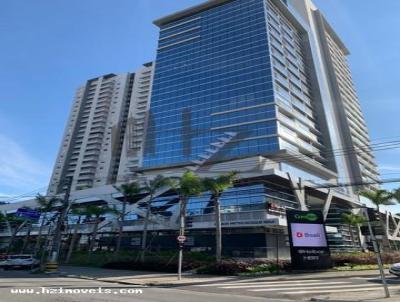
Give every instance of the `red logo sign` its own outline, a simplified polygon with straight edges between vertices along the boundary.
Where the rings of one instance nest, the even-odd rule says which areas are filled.
[[[302,238],[304,236],[302,232],[297,232],[296,235],[297,238]]]
[[[185,242],[187,238],[186,237],[186,236],[181,235],[177,237],[178,242]]]

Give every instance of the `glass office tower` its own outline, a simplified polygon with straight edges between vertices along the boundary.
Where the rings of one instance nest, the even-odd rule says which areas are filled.
[[[162,25],[160,29],[160,36],[152,94],[150,119],[147,137],[144,167],[186,164],[209,146],[218,136],[227,131],[238,132],[237,136],[220,156],[221,160],[236,157],[268,153],[279,149],[277,134],[276,111],[274,103],[270,55],[268,47],[268,36],[265,25],[264,2],[257,0],[240,0],[226,3]]]
[[[262,156],[278,163],[280,171],[320,182],[336,180],[346,182],[360,174],[354,160],[366,158],[370,161],[369,172],[372,179],[376,179],[372,155],[357,158],[339,150],[359,149],[365,153],[371,153],[346,137],[345,130],[350,127],[344,120],[340,109],[342,100],[337,98],[328,64],[330,53],[324,50],[324,42],[320,33],[324,30],[337,45],[344,45],[325,20],[322,27],[318,9],[308,0],[289,1],[275,0],[213,0],[155,21],[160,28],[159,44],[157,54],[143,164],[144,169],[185,166],[195,159],[224,133],[235,133],[233,139],[213,157],[213,162],[220,162],[255,156]],[[364,143],[369,144],[368,134],[364,131]]]

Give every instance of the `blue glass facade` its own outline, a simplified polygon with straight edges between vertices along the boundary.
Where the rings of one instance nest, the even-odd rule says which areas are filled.
[[[269,204],[276,204],[283,207],[296,208],[296,201],[290,189],[279,187],[272,184],[256,184],[231,188],[222,193],[220,199],[221,213],[232,213],[252,211],[267,210]],[[214,205],[211,199],[211,195],[208,191],[199,196],[190,198],[187,207],[187,216],[194,216],[205,215],[214,213]],[[179,196],[174,195],[155,198],[152,203],[152,213],[167,216],[171,216],[173,212],[178,211],[178,206]],[[130,217],[126,220],[134,219]]]
[[[236,0],[195,14],[161,26],[160,37],[153,83],[152,94],[143,165],[144,168],[185,164],[196,158],[200,154],[224,132],[236,132],[237,136],[224,149],[219,156],[219,160],[266,153],[278,150],[277,127],[273,93],[271,67],[269,53],[264,4],[262,0]]]

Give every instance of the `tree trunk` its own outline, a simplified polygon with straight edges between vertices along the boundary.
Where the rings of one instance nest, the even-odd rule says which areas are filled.
[[[41,242],[42,233],[44,225],[46,218],[46,214],[45,214],[39,228],[38,234],[35,245],[33,253],[34,257],[35,256],[37,255],[41,247],[40,240]]]
[[[181,199],[182,201],[180,207],[180,224],[179,235],[185,236],[185,221],[186,213],[187,199],[186,197],[182,197]]]
[[[53,242],[53,248],[52,252],[56,252],[56,261],[60,261],[60,255],[62,243],[63,232],[64,222],[67,214],[69,210],[69,206],[64,205],[59,214],[59,215],[56,226],[54,239],[55,237],[55,242]]]
[[[26,219],[22,224],[15,228],[15,229],[11,236],[8,248],[7,249],[7,254],[11,252],[12,246],[16,236],[20,230],[24,227],[27,222]]]
[[[147,240],[148,226],[151,209],[151,202],[153,198],[151,195],[147,205],[146,215],[144,223],[143,234],[141,250],[141,261],[143,264],[145,260],[145,256],[147,245]]]
[[[115,253],[117,253],[118,254],[120,250],[123,233],[123,226],[125,220],[126,204],[127,200],[128,199],[124,198],[122,209],[121,217],[119,223],[119,230],[116,247]]]
[[[47,234],[45,238],[44,247],[44,249],[41,255],[41,257],[40,262],[42,271],[44,267],[44,263],[46,255],[46,251],[48,251],[50,247],[49,244],[50,243],[49,240],[52,230],[52,227],[51,222],[50,222]]]
[[[357,233],[360,249],[363,251],[364,250],[363,245],[361,241],[360,228],[361,227],[357,224]]]
[[[25,236],[21,250],[21,254],[25,254],[24,253],[28,245],[30,237],[30,235],[32,228],[32,224],[31,221],[28,225],[27,234]]]
[[[220,203],[219,196],[216,196],[214,200],[215,212],[215,218],[216,238],[216,262],[220,262],[222,258],[222,231],[221,218]]]
[[[72,236],[70,244],[67,255],[66,260],[65,262],[68,263],[70,262],[70,259],[72,255],[72,253],[74,249],[77,237],[80,224],[81,220],[81,219],[80,215],[79,218],[75,226],[73,235]]]
[[[89,256],[91,256],[95,243],[97,235],[98,230],[98,226],[100,222],[99,218],[96,218],[96,220],[92,234],[90,243],[88,252]]]
[[[348,225],[350,236],[350,238],[353,246],[354,243],[354,240],[353,231],[351,223],[349,223]]]

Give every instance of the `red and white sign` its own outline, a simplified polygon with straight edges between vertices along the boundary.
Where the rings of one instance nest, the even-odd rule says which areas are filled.
[[[321,224],[310,224],[296,223],[292,223],[291,226],[293,245],[295,247],[327,247],[327,241],[325,235],[324,226]]]
[[[186,241],[187,237],[182,235],[181,235],[177,237],[178,242],[182,242],[181,243]]]

